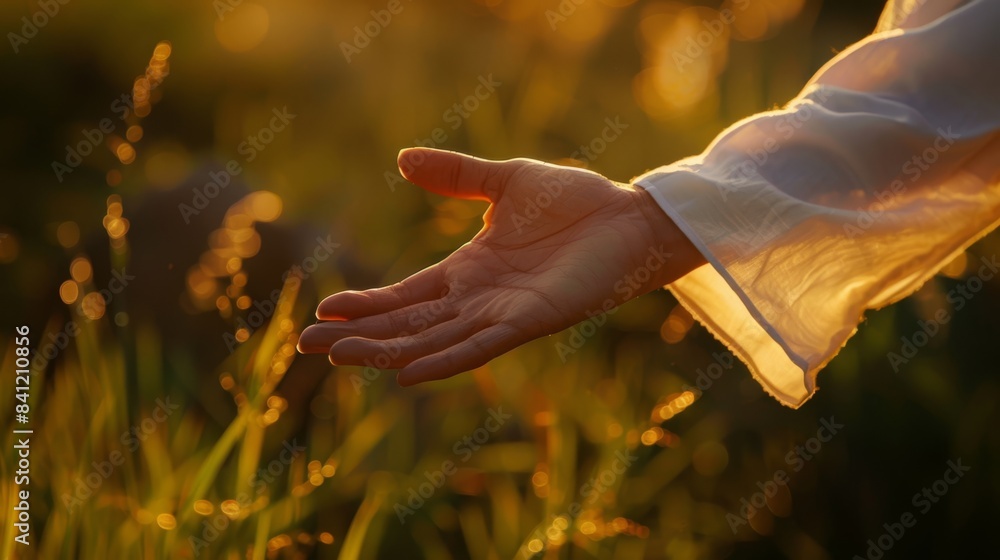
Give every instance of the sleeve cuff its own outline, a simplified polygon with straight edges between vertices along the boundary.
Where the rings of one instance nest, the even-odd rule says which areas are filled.
[[[751,252],[789,228],[780,219],[771,223],[766,220],[748,229],[744,223],[739,227],[726,227],[726,192],[678,164],[672,172],[659,172],[641,177],[634,183],[651,194],[663,210],[676,224],[705,258],[707,263],[667,286],[685,308],[736,356],[742,360],[766,392],[787,406],[797,409],[815,393],[817,373],[855,331],[843,333],[840,341],[827,356],[812,356],[812,366],[809,357],[795,351],[777,326],[771,322],[749,294],[727,269],[725,261]],[[719,216],[718,230],[714,232],[712,227],[695,227],[685,216],[690,214]]]

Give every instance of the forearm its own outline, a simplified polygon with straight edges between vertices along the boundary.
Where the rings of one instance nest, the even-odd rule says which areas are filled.
[[[788,107],[751,117],[725,130],[703,154],[660,168],[637,179],[712,266],[697,268],[670,286],[681,302],[749,366],[769,391],[788,405],[797,406],[813,393],[815,376],[854,332],[865,309],[876,309],[910,294],[964,248],[996,226],[1000,213],[1000,104],[1000,75],[984,70],[995,67],[1000,38],[992,29],[1000,18],[1000,3],[972,2],[927,26],[877,35],[846,50],[822,70]]]

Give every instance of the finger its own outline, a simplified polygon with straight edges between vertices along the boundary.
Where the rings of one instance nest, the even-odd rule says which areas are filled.
[[[404,387],[428,381],[444,379],[482,366],[494,358],[528,341],[531,337],[519,330],[507,324],[497,324],[480,331],[461,343],[439,352],[416,360],[399,371],[397,378],[398,383]]]
[[[468,339],[477,328],[474,324],[462,319],[454,319],[436,325],[414,335],[383,340],[355,337],[345,338],[335,343],[329,351],[331,362],[338,365],[366,365],[366,360],[376,363],[377,367],[385,369],[394,369],[401,368],[420,358],[446,349]]]
[[[298,341],[298,347],[302,353],[327,353],[333,344],[345,338],[356,337],[381,340],[397,338],[421,331],[440,323],[454,318],[458,313],[457,298],[446,298],[427,302],[423,302],[390,311],[386,313],[344,321],[323,322],[306,328],[301,334]]]
[[[443,262],[423,270],[394,285],[362,291],[345,291],[327,297],[317,306],[316,319],[331,321],[349,320],[383,313],[393,310],[442,297],[447,291],[443,276]]]
[[[481,159],[455,152],[426,148],[408,148],[400,151],[397,162],[401,173],[408,180],[430,192],[456,198],[480,200],[496,202],[502,192],[505,183],[515,171],[525,165],[525,160],[494,161]]]

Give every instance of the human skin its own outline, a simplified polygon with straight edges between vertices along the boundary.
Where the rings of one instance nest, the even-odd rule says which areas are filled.
[[[522,159],[487,161],[459,153],[412,147],[399,153],[399,167],[406,179],[432,193],[463,199],[490,201],[481,232],[447,258],[393,285],[362,291],[346,291],[329,296],[319,304],[316,315],[320,322],[305,329],[298,340],[300,353],[327,353],[334,365],[362,365],[379,357],[387,369],[399,369],[397,380],[403,386],[447,378],[486,364],[489,360],[531,340],[559,332],[603,310],[610,299],[617,305],[668,284],[706,262],[700,253],[643,189],[616,183],[592,171]]]

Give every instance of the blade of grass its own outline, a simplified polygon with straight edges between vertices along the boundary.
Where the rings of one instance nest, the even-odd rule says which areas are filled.
[[[182,509],[178,512],[181,518],[185,522],[189,521],[195,514],[193,507],[195,501],[203,498],[213,483],[228,455],[244,433],[249,417],[249,413],[241,412],[227,428],[209,453],[201,467],[194,477],[192,487]]]

